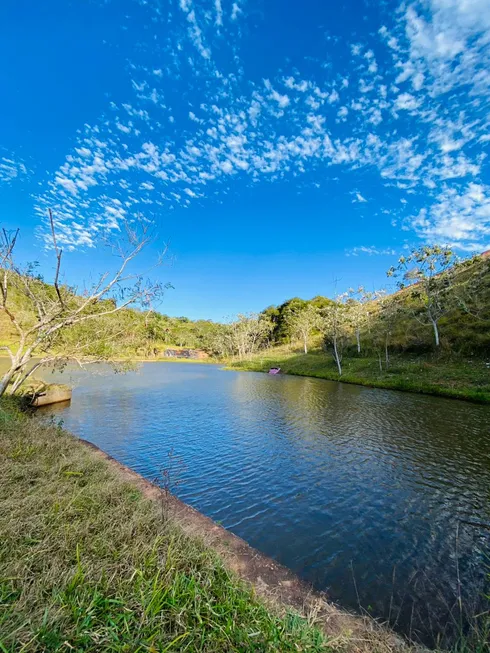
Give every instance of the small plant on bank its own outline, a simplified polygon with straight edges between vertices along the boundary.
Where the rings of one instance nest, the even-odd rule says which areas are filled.
[[[183,459],[175,454],[174,447],[167,452],[167,464],[160,467],[160,474],[155,483],[160,491],[160,503],[162,522],[166,524],[171,516],[172,498],[179,486],[183,481],[182,475],[187,469]]]

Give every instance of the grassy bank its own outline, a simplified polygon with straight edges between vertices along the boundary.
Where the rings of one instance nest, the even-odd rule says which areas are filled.
[[[0,648],[1,652],[40,651],[275,651],[330,651],[326,637],[295,614],[279,616],[266,608],[245,585],[227,571],[216,555],[196,539],[187,537],[175,523],[164,521],[154,503],[146,499],[129,483],[119,478],[105,461],[95,458],[93,452],[53,425],[44,425],[17,412],[4,401],[0,406],[0,534]]]
[[[269,599],[264,601],[248,584],[243,583],[201,539],[187,535],[173,516],[164,516],[162,505],[146,496],[119,471],[116,465],[51,423],[43,423],[19,411],[17,402],[0,400],[0,649],[2,653],[41,651],[109,651],[113,652],[220,651],[343,651],[347,652],[409,650],[392,635],[332,607],[327,620],[330,628],[336,623],[334,635],[317,627],[318,614],[306,618]]]
[[[150,652],[183,651],[230,652],[300,651],[342,653],[402,653],[414,650],[367,618],[353,617],[322,601],[322,607],[308,608],[303,616],[270,598],[263,600],[259,587],[256,591],[232,573],[220,557],[196,535],[188,536],[172,512],[163,517],[163,505],[150,499],[113,464],[53,423],[42,423],[20,412],[17,402],[0,400],[0,636],[0,653],[71,651]],[[453,650],[462,653],[488,651],[488,630],[479,630],[474,640],[463,639]]]
[[[316,351],[306,354],[290,351],[284,348],[276,348],[256,355],[244,361],[235,361],[228,364],[230,368],[235,369],[264,372],[275,366],[280,366],[282,371],[289,374],[307,376],[368,386],[450,397],[469,400],[480,403],[490,403],[490,370],[482,359],[461,359],[445,360],[441,358],[400,356],[393,356],[389,369],[380,371],[378,359],[353,356],[343,360],[343,377],[339,377],[335,364],[331,356],[320,351]]]

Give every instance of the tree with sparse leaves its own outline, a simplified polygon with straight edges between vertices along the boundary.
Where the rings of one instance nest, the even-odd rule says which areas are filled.
[[[432,328],[436,347],[440,346],[439,322],[454,306],[454,296],[451,291],[453,286],[456,258],[450,249],[438,246],[425,246],[418,249],[414,249],[409,255],[400,257],[398,265],[390,269],[387,274],[390,277],[397,277],[401,279],[397,284],[400,290],[410,286],[413,303],[412,315],[417,321]]]
[[[324,338],[325,344],[332,346],[332,354],[340,377],[342,374],[342,366],[343,350],[349,339],[349,311],[347,303],[350,294],[346,292],[336,296],[333,302],[321,310],[320,328]]]
[[[378,297],[377,293],[366,291],[364,287],[360,286],[357,290],[349,289],[348,294],[347,304],[349,311],[350,321],[354,330],[358,354],[361,354],[361,333],[369,331],[370,323],[373,313],[373,303]]]
[[[309,302],[305,307],[296,312],[292,312],[288,315],[287,320],[288,329],[290,334],[293,338],[300,338],[303,343],[304,353],[308,354],[308,345],[311,334],[314,330],[319,328],[320,322],[320,310]]]
[[[122,334],[120,326],[111,316],[129,307],[137,307],[148,311],[167,286],[147,281],[141,272],[130,271],[133,263],[152,239],[147,222],[138,218],[123,223],[119,238],[104,241],[117,263],[113,271],[102,274],[94,284],[80,291],[62,281],[62,250],[58,245],[54,218],[50,210],[49,221],[51,229],[51,249],[54,255],[55,268],[52,283],[47,282],[37,274],[35,265],[21,266],[15,254],[20,231],[10,233],[3,229],[0,235],[0,309],[13,331],[12,343],[0,346],[0,350],[5,351],[10,359],[10,366],[0,379],[0,394],[13,393],[37,370],[45,365],[64,366],[70,359],[82,364],[88,360],[113,361],[113,345]]]
[[[241,361],[248,355],[253,353],[268,340],[272,331],[273,327],[271,320],[261,315],[252,313],[246,314],[238,314],[235,320],[229,326],[226,332],[226,336],[233,354],[237,354]]]
[[[405,311],[404,307],[401,302],[392,296],[386,294],[386,291],[376,291],[377,309],[375,324],[373,331],[372,341],[378,356],[380,371],[382,371],[383,364],[382,359],[384,358],[385,369],[388,369],[390,364],[390,347],[393,333],[397,325],[404,315]]]

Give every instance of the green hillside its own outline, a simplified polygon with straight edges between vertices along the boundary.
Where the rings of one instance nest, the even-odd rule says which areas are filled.
[[[61,332],[54,343],[57,353],[74,352],[80,342],[80,356],[138,360],[162,358],[167,348],[188,348],[204,350],[213,359],[223,360],[236,369],[268,370],[272,366],[279,366],[285,372],[377,386],[468,398],[485,402],[490,400],[490,256],[483,256],[449,267],[433,277],[434,305],[441,310],[437,322],[440,344],[436,347],[433,328],[427,318],[427,298],[423,283],[412,283],[391,295],[351,292],[332,299],[321,296],[308,300],[292,298],[277,306],[270,306],[258,314],[239,315],[230,323],[222,324],[206,320],[193,321],[183,317],[170,317],[158,312],[127,308],[84,325],[73,326]],[[35,319],[31,304],[15,288],[11,301],[15,311],[26,324]],[[329,331],[332,315],[337,315],[342,322],[337,341],[341,349],[342,375],[332,357],[333,337]],[[16,333],[6,315],[0,310],[0,343],[15,346]],[[310,315],[317,316],[308,333],[308,355],[303,354],[306,347],[305,337],[300,341],[298,329],[301,325],[301,316]],[[54,294],[54,287],[41,282],[44,292]],[[114,306],[114,299],[105,299],[100,305]],[[73,294],[74,303],[80,299]]]
[[[110,357],[135,359],[152,359],[161,357],[167,348],[184,348],[201,349],[207,352],[213,352],[213,340],[221,325],[208,320],[193,321],[185,317],[170,317],[156,311],[144,311],[133,308],[128,308],[103,318],[106,334],[104,338],[104,354]],[[24,323],[28,323],[36,318],[31,303],[26,301],[25,297],[13,289],[10,300],[15,314],[21,316]],[[6,314],[0,309],[0,345],[9,345],[15,348],[18,337],[15,329]],[[79,327],[68,330],[60,337],[57,346],[58,353],[63,353],[63,345],[67,338],[73,340],[81,337],[86,342],[87,327]],[[91,343],[91,348],[85,353],[94,356],[100,353],[100,341]],[[47,292],[54,292],[50,284],[43,284]],[[104,300],[101,304],[110,302],[113,300]],[[107,333],[113,336],[107,337]]]
[[[342,376],[332,356],[332,339],[318,327],[311,330],[309,354],[304,354],[302,346],[288,329],[291,313],[302,311],[309,304],[318,304],[319,297],[308,302],[295,298],[277,307],[270,307],[264,312],[273,318],[273,346],[229,363],[233,369],[263,371],[279,366],[283,372],[372,386],[397,389],[470,399],[482,402],[490,402],[490,259],[487,253],[480,257],[460,264],[434,279],[441,289],[440,302],[445,304],[446,310],[438,322],[440,345],[435,347],[433,329],[424,318],[426,305],[423,290],[418,283],[393,293],[367,302],[365,307],[366,315],[359,329],[360,353],[357,346],[355,322],[347,316],[342,334]],[[344,307],[346,315],[356,305],[347,301]]]

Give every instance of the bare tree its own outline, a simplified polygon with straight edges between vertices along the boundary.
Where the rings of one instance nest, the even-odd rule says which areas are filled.
[[[132,262],[152,239],[147,222],[138,218],[124,222],[120,238],[105,243],[117,262],[114,272],[102,274],[92,286],[81,292],[61,282],[62,258],[63,252],[58,245],[53,215],[49,210],[49,222],[51,229],[51,246],[55,256],[55,269],[52,285],[46,282],[37,274],[33,265],[22,267],[17,262],[15,253],[19,232],[10,233],[3,229],[0,235],[0,313],[4,314],[13,332],[12,343],[0,347],[10,357],[10,367],[0,379],[0,396],[7,392],[14,393],[36,370],[47,364],[64,365],[69,358],[83,364],[87,357],[98,360],[111,360],[111,343],[117,335],[117,325],[115,320],[110,321],[108,317],[129,307],[149,308],[167,286],[146,281],[143,276],[129,271]]]
[[[305,355],[308,353],[308,345],[311,334],[314,330],[319,328],[320,324],[320,314],[318,308],[308,303],[305,307],[297,312],[291,313],[287,316],[286,320],[290,334],[294,337],[302,338]]]
[[[331,344],[332,348],[332,354],[338,370],[339,376],[342,376],[342,366],[343,350],[348,338],[349,326],[349,319],[347,302],[350,294],[347,292],[336,296],[332,304],[327,306],[321,310],[322,319],[320,325],[326,344]]]
[[[411,297],[414,301],[413,316],[422,324],[432,326],[436,348],[440,346],[439,321],[445,315],[454,307],[454,298],[451,292],[454,276],[455,257],[450,249],[437,246],[425,246],[419,249],[414,249],[407,257],[403,256],[399,259],[398,265],[390,269],[386,274],[391,277],[403,277],[398,285],[401,290],[409,286],[411,290]]]

